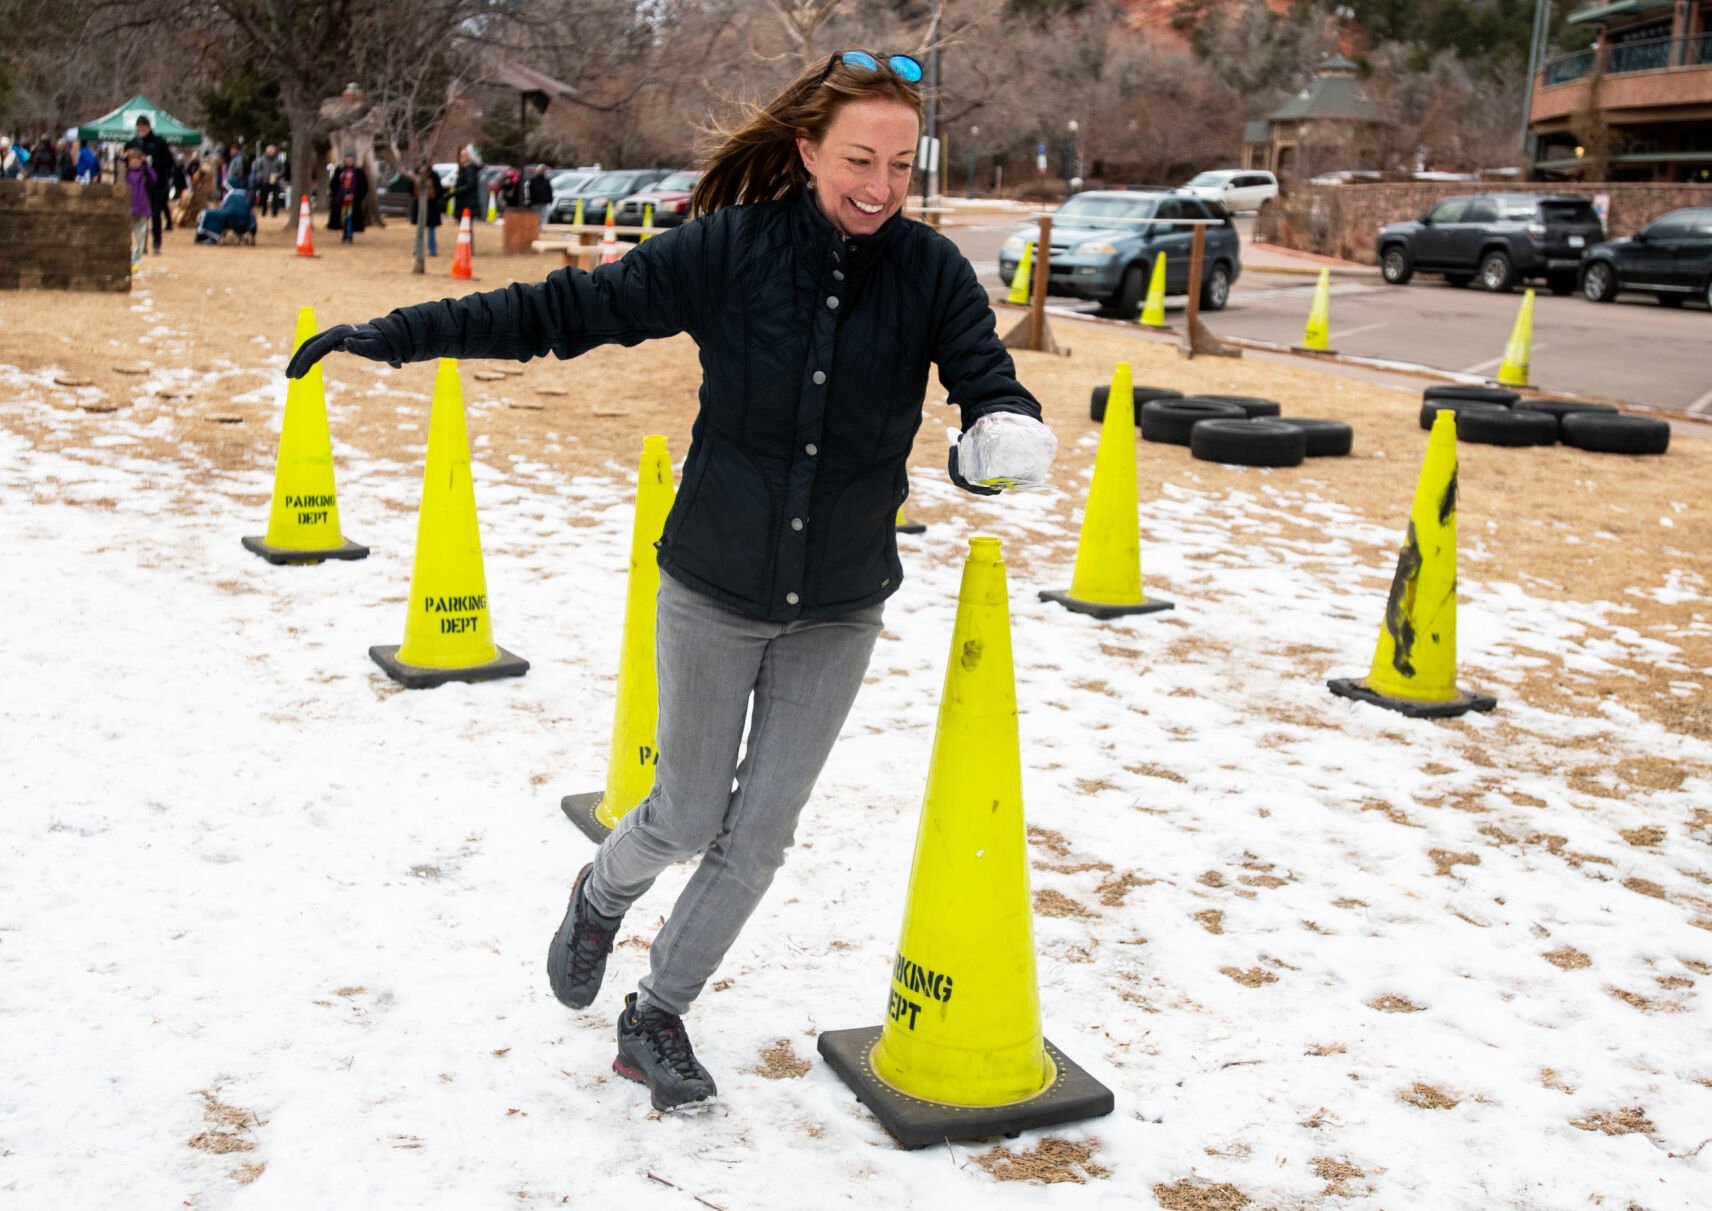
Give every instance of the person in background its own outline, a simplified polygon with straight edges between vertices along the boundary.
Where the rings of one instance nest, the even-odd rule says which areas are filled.
[[[126,149],[139,148],[149,162],[152,172],[150,186],[151,222],[153,253],[160,254],[163,217],[167,231],[172,229],[172,221],[168,209],[168,190],[171,184],[174,160],[171,150],[164,140],[153,132],[151,119],[142,115],[136,119],[134,138],[126,143]]]
[[[152,204],[155,170],[140,147],[127,147],[125,153],[125,179],[129,188],[132,241],[132,273],[140,270],[150,230],[151,219],[158,215]]]
[[[445,188],[430,162],[425,159],[414,172],[401,174],[412,183],[413,189],[411,220],[414,225],[418,221],[417,207],[425,204],[426,208],[420,222],[425,229],[426,255],[437,256],[437,229],[440,224],[447,196]]]
[[[484,215],[480,205],[479,191],[480,167],[470,148],[467,146],[458,150],[457,157],[458,168],[453,188],[453,218],[460,221],[467,211],[473,223]]]
[[[76,180],[81,184],[97,183],[100,179],[101,171],[99,159],[87,140],[81,140],[76,163]]]
[[[527,188],[527,204],[538,209],[542,225],[548,222],[554,199],[551,181],[546,177],[545,165],[537,164],[531,168]]]
[[[55,179],[57,175],[57,161],[53,142],[47,134],[42,134],[29,160],[30,176],[37,179]]]
[[[248,177],[246,160],[240,146],[234,144],[229,150],[226,171],[226,182],[229,190],[248,189]]]
[[[77,174],[77,157],[73,150],[71,140],[62,138],[56,146],[57,170],[59,181],[66,183],[75,183]]]
[[[796,826],[864,680],[888,599],[902,583],[894,518],[907,493],[906,471],[933,366],[964,431],[948,457],[951,482],[980,496],[1044,483],[1057,444],[998,335],[986,288],[955,243],[902,215],[922,123],[921,65],[911,57],[849,50],[812,65],[713,150],[691,200],[695,217],[593,271],[557,269],[543,281],[398,309],[361,325],[339,325],[302,343],[286,370],[295,379],[335,349],[397,365],[435,358],[573,358],[596,348],[688,334],[697,344],[704,378],[682,483],[656,546],[661,575],[657,607],[658,761],[654,786],[578,874],[546,962],[554,996],[578,1011],[595,1001],[622,918],[672,864],[699,861],[650,950],[651,969],[617,1015],[615,1072],[646,1085],[661,1112],[713,1098],[716,1084],[694,1055],[683,1019],[756,909],[794,841]],[[785,1029],[784,1007],[772,1004],[768,1029]]]
[[[281,196],[284,173],[284,164],[275,144],[269,143],[256,161],[254,177],[257,191],[255,197],[257,213],[271,217],[277,215],[281,207]]]
[[[12,179],[18,177],[26,160],[20,159],[20,150],[14,147],[10,136],[0,135],[0,179]]]
[[[341,243],[354,243],[354,234],[364,231],[363,204],[369,192],[369,184],[365,170],[357,164],[355,151],[346,151],[342,165],[334,173],[329,195],[329,212],[328,229],[342,232]]]

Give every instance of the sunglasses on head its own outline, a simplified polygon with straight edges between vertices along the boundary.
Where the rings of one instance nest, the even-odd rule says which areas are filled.
[[[834,66],[841,62],[847,67],[857,70],[875,72],[880,71],[882,60],[864,50],[848,50],[835,53],[830,57],[817,83],[817,87],[827,79]],[[905,54],[889,54],[884,57],[884,65],[900,78],[909,83],[919,83],[923,76],[922,65],[915,59]]]

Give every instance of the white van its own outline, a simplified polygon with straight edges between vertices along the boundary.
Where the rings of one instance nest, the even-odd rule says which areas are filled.
[[[1279,190],[1277,179],[1272,173],[1258,170],[1227,169],[1203,172],[1191,179],[1184,188],[1204,199],[1221,201],[1229,212],[1256,211],[1266,202],[1277,197]]]

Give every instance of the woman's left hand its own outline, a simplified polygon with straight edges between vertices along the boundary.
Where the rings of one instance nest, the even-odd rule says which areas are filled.
[[[1043,422],[1025,414],[1004,412],[984,414],[964,433],[947,430],[952,443],[949,459],[950,476],[958,486],[976,494],[993,495],[1005,489],[1025,490],[1043,487],[1057,448],[1057,438]]]

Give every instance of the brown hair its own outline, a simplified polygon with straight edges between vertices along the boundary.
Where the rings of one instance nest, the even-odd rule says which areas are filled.
[[[766,106],[751,106],[744,122],[734,129],[715,127],[710,133],[716,144],[704,160],[704,169],[691,198],[691,215],[700,216],[731,205],[784,198],[809,178],[795,142],[800,130],[819,142],[841,106],[853,100],[876,98],[898,100],[911,107],[920,121],[923,111],[922,87],[899,76],[883,63],[878,70],[853,68],[835,56],[829,72],[824,61],[805,70]]]

